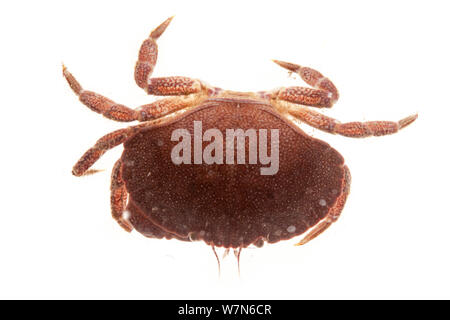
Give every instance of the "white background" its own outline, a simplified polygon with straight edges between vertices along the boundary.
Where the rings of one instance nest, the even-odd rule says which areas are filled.
[[[1,51],[0,67],[1,115],[1,144],[0,298],[54,298],[225,299],[400,298],[450,298],[450,230],[448,150],[449,84],[448,6],[446,1],[272,1],[179,1],[143,1],[3,2],[0,6]],[[300,248],[284,243],[243,251],[241,257],[241,274],[238,278],[234,255],[224,259],[221,278],[217,274],[217,263],[211,249],[204,244],[148,239],[135,232],[127,234],[110,217],[109,198],[110,169],[121,153],[122,146],[108,152],[94,167],[106,170],[90,177],[76,178],[71,175],[71,168],[85,150],[106,133],[125,126],[95,114],[79,102],[62,77],[62,61],[84,86],[131,107],[154,101],[134,84],[133,70],[140,44],[159,23],[175,13],[175,18],[159,42],[160,54],[154,76],[183,75],[202,79],[213,85],[232,90],[255,91],[304,84],[270,61],[278,59],[313,67],[332,79],[340,91],[341,98],[334,108],[323,112],[342,121],[397,120],[418,111],[420,119],[397,135],[359,140],[325,134],[304,126],[305,131],[328,142],[344,156],[352,174],[351,193],[340,220],[318,238]]]

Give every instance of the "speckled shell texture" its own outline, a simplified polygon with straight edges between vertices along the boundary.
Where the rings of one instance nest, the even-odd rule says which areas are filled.
[[[175,120],[163,124],[155,128],[143,129],[124,144],[123,163],[123,178],[130,196],[128,206],[130,221],[137,230],[148,237],[202,240],[209,244],[220,247],[237,248],[264,241],[271,243],[292,238],[301,234],[324,218],[335,203],[342,190],[344,175],[344,158],[326,143],[309,136],[274,112],[267,106],[253,102],[230,101],[226,102],[209,102]],[[202,121],[203,131],[212,128],[218,128],[225,138],[227,129],[279,129],[279,171],[274,175],[260,175],[260,168],[268,165],[254,164],[183,164],[175,165],[171,159],[172,148],[179,142],[170,140],[174,129],[186,129],[193,135],[195,121]],[[203,141],[203,148],[210,143]],[[270,137],[268,150],[270,155]],[[248,156],[248,141],[246,145]]]

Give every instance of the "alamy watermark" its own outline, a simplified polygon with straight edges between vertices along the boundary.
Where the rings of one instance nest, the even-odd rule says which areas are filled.
[[[172,150],[171,155],[172,162],[177,165],[184,164],[192,164],[192,152],[193,154],[193,164],[235,164],[235,158],[237,164],[246,164],[246,159],[248,159],[248,164],[258,164],[265,166],[260,168],[260,175],[275,175],[279,169],[279,129],[270,129],[270,156],[268,153],[268,129],[248,129],[245,131],[242,129],[226,129],[225,140],[221,131],[215,128],[209,129],[203,132],[202,121],[194,121],[193,143],[191,133],[186,129],[177,129],[172,132],[171,141],[179,141]],[[246,155],[246,141],[248,138],[248,158]],[[203,142],[211,142],[203,148]],[[225,156],[224,153],[224,142],[225,144]]]

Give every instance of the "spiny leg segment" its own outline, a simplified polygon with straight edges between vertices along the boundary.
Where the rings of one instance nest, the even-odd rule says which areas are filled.
[[[407,126],[417,119],[418,115],[416,114],[407,117],[397,122],[389,121],[379,121],[357,122],[340,123],[339,121],[307,108],[299,106],[293,106],[287,109],[289,114],[313,127],[326,132],[356,138],[360,138],[372,136],[381,136],[395,133]]]
[[[112,171],[111,182],[111,210],[113,218],[117,221],[119,225],[130,233],[133,229],[132,225],[122,216],[126,207],[128,195],[124,182],[122,178],[122,161],[120,158],[115,164]]]
[[[108,150],[113,148],[121,144],[138,131],[138,127],[136,126],[117,130],[106,135],[99,139],[94,146],[87,150],[81,158],[77,162],[74,166],[72,171],[73,175],[77,176],[81,176],[87,173],[89,168]]]
[[[149,37],[142,43],[139,53],[138,60],[135,67],[135,74],[134,74],[137,85],[145,90],[148,84],[148,80],[152,73],[157,61],[158,51],[158,47],[156,41],[163,33],[166,29],[174,17],[170,17],[150,33]]]
[[[303,67],[292,63],[275,60],[272,61],[291,72],[297,73],[307,84],[311,85],[314,89],[305,87],[294,87],[282,88],[271,93],[271,97],[286,101],[304,105],[322,108],[330,108],[338,100],[339,96],[338,90],[333,83],[319,72],[309,67]]]
[[[158,122],[158,120],[146,122],[133,126],[117,130],[107,134],[99,139],[94,145],[94,146],[87,150],[74,166],[72,172],[73,175],[78,176],[82,176],[88,174],[92,171],[88,169],[105,153],[105,152],[123,143],[128,139],[144,128],[149,128],[155,126]]]

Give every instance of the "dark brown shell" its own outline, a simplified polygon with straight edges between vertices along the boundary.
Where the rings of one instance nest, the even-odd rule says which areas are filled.
[[[233,248],[244,247],[261,240],[273,243],[300,235],[323,219],[335,203],[341,192],[344,175],[344,158],[326,143],[309,136],[263,104],[255,102],[239,100],[206,103],[178,118],[154,128],[142,130],[124,144],[123,163],[123,178],[130,196],[127,210],[131,213],[130,221],[137,230],[148,237],[204,240],[207,244]],[[202,121],[204,131],[210,128],[218,128],[225,137],[225,129],[279,129],[279,172],[274,175],[260,175],[261,165],[237,164],[205,165],[187,164],[175,165],[171,160],[171,150],[178,142],[171,141],[172,131],[181,127],[194,133],[193,120]],[[204,147],[210,142],[203,142]]]

